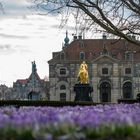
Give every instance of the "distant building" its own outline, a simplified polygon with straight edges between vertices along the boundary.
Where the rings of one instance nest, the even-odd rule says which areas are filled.
[[[50,92],[50,100],[54,100],[73,101],[75,96],[75,93],[73,89],[74,86],[77,82],[77,76],[79,67],[82,61],[86,61],[88,65],[88,69],[90,81],[90,83],[93,87],[94,91],[93,90],[92,97],[94,102],[116,102],[120,98],[129,98],[127,99],[135,98],[140,91],[140,47],[130,43],[124,40],[111,39],[107,39],[104,34],[102,39],[82,39],[82,36],[74,36],[73,42],[69,43],[68,34],[67,32],[65,40],[64,38],[65,43],[62,49],[58,52],[53,52],[52,59],[48,61],[49,67]]]
[[[12,98],[15,99],[21,99],[28,100],[26,99],[35,100],[40,100],[47,99],[49,98],[48,94],[49,90],[48,91],[49,83],[49,82],[42,79],[40,79],[39,75],[38,75],[36,66],[35,62],[36,61],[32,62],[32,72],[30,76],[28,77],[30,78],[24,79],[19,79],[15,82],[13,83],[13,87]]]
[[[10,100],[11,98],[11,96],[12,88],[7,87],[7,86],[2,84],[1,86],[0,84],[0,100]]]

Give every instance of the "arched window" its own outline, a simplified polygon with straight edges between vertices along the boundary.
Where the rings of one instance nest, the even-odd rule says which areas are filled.
[[[60,88],[60,90],[65,90],[66,88],[66,86],[65,85],[61,85]]]
[[[60,101],[66,101],[66,93],[60,93]]]
[[[85,58],[85,53],[84,52],[80,52],[80,60],[84,60]]]
[[[132,83],[130,82],[125,82],[123,85],[123,98],[129,98],[129,99],[133,97],[132,92]]]
[[[111,87],[110,83],[105,81],[106,82],[102,82],[100,86],[100,98],[101,102],[111,102]]]

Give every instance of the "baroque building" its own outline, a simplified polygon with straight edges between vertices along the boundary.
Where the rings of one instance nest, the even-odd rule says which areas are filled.
[[[49,87],[48,89],[49,85],[49,82],[44,80],[45,79],[40,79],[39,75],[38,75],[36,66],[35,62],[36,61],[32,62],[32,71],[29,77],[30,78],[24,79],[19,79],[15,82],[13,83],[12,98],[14,99],[29,100],[27,99],[33,100],[37,100],[48,99],[48,95],[49,89],[48,91]]]
[[[90,83],[93,87],[92,97],[94,102],[117,102],[118,99],[123,98],[132,99],[130,98],[135,98],[140,91],[140,47],[130,43],[124,40],[111,39],[107,39],[104,34],[102,39],[82,39],[82,36],[74,36],[73,40],[70,44],[67,31],[65,40],[64,38],[65,44],[59,52],[53,52],[52,59],[48,61],[49,67],[50,94],[50,100],[65,101],[74,101],[75,93],[73,88],[77,81],[77,76],[80,64],[84,61],[87,63]]]

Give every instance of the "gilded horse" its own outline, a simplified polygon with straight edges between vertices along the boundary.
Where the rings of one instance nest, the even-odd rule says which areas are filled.
[[[89,79],[88,74],[88,67],[86,63],[84,62],[86,61],[83,61],[80,66],[78,76],[78,80],[79,80],[81,84],[85,84],[88,83]]]

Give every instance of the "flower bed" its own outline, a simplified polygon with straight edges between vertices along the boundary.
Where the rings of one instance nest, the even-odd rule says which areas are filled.
[[[83,139],[88,140],[92,139],[99,140],[130,140],[132,139],[139,140],[140,136],[140,104],[116,104],[112,105],[83,106],[79,106],[71,107],[70,106],[64,107],[22,107],[18,108],[12,107],[0,107],[0,139],[3,140],[43,140],[74,140]]]

